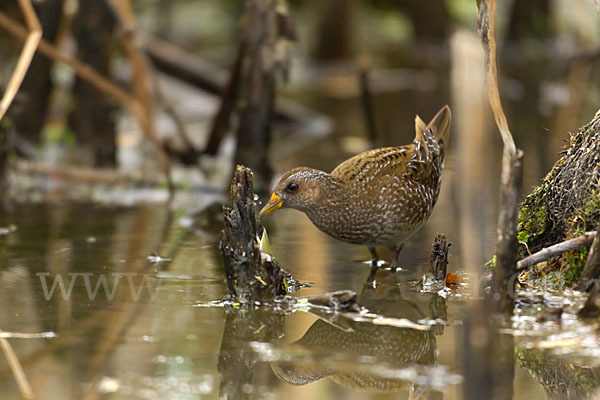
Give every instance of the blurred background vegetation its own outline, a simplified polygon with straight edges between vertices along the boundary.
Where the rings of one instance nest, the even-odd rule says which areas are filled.
[[[368,138],[358,87],[357,59],[367,59],[378,144],[401,144],[411,139],[411,120],[417,112],[426,118],[445,103],[456,103],[469,80],[452,78],[453,59],[452,40],[461,42],[460,31],[476,32],[476,8],[474,0],[439,0],[424,2],[413,0],[338,0],[326,1],[290,1],[290,13],[299,39],[291,44],[289,84],[278,83],[279,98],[291,98],[332,119],[333,123],[320,128],[304,123],[286,131],[286,125],[275,127],[275,139],[300,129],[296,142],[303,143],[302,136],[310,136],[311,130],[333,132],[334,139],[317,148],[310,146],[310,158],[316,167],[330,168],[332,157],[320,157],[335,147],[353,153],[366,147],[360,138]],[[598,75],[598,18],[593,0],[536,0],[503,2],[498,11],[498,28],[501,92],[517,142],[528,151],[526,187],[548,170],[569,133],[591,117],[599,102]],[[78,77],[72,69],[38,53],[6,118],[2,121],[3,159],[27,159],[60,166],[118,167],[130,172],[151,169],[141,176],[156,175],[156,155],[119,102]],[[160,97],[167,97],[181,118],[194,148],[202,154],[219,101],[218,90],[209,91],[211,83],[222,83],[234,63],[243,32],[239,24],[245,8],[242,1],[138,0],[131,2],[142,38],[137,45],[147,52],[164,96],[156,95],[153,119],[163,147],[185,164],[219,170],[231,163],[216,164],[196,157],[181,157],[187,150],[177,134],[177,123],[166,115]],[[34,3],[44,31],[44,39],[128,89],[135,85],[129,58],[123,48],[123,36],[129,34],[108,1],[45,0]],[[165,67],[152,56],[158,38],[176,45],[194,60],[211,64],[216,75],[207,74],[204,87]],[[7,82],[23,42],[5,32],[0,38],[0,82]],[[0,10],[15,21],[23,20],[16,1],[4,1]],[[278,172],[290,166],[277,157],[290,148],[284,145],[271,158]],[[294,122],[306,122],[312,115],[294,114]],[[220,150],[231,159],[231,147]],[[218,174],[224,184],[229,174]],[[466,124],[461,129],[480,129]],[[181,61],[176,54],[171,61]]]

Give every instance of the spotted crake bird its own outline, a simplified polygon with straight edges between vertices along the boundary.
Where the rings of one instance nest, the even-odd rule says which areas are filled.
[[[285,173],[278,182],[268,202],[260,211],[259,219],[280,208],[293,208],[304,212],[318,229],[339,240],[368,247],[373,257],[377,259],[376,246],[385,246],[393,252],[395,263],[405,241],[420,228],[429,217],[439,195],[443,163],[450,130],[451,112],[449,106],[444,106],[427,125],[418,115],[415,119],[416,136],[412,143],[404,146],[379,148],[361,153],[341,163],[330,173],[304,167],[295,168]]]

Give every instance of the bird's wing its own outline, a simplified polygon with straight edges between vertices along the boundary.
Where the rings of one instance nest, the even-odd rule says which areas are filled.
[[[331,173],[332,177],[346,182],[357,181],[365,181],[382,176],[389,175],[402,176],[411,170],[411,161],[414,157],[417,145],[411,144],[405,146],[380,148],[361,153],[345,161],[336,167]]]

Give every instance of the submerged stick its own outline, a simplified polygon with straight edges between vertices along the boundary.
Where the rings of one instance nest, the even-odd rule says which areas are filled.
[[[543,249],[517,262],[517,269],[522,270],[528,268],[541,262],[546,261],[556,256],[566,252],[590,245],[593,241],[597,234],[596,232],[587,232],[578,237],[558,243]]]

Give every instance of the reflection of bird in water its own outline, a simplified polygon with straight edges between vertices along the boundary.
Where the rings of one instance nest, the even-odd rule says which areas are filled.
[[[355,389],[379,391],[386,392],[399,390],[407,384],[402,379],[382,377],[376,370],[370,369],[376,364],[378,368],[385,367],[397,369],[410,367],[416,365],[433,365],[436,360],[436,340],[433,330],[419,330],[389,326],[376,325],[366,322],[359,322],[344,318],[338,318],[333,324],[320,319],[313,323],[301,339],[290,345],[302,351],[307,351],[315,356],[313,360],[279,361],[271,364],[274,373],[280,378],[290,383],[300,385],[328,377],[340,385]],[[358,297],[359,304],[380,315],[397,318],[405,318],[416,321],[425,317],[418,305],[413,302],[403,299],[396,285],[390,285],[383,297],[371,285],[365,285],[363,291]],[[331,363],[339,355],[348,356],[349,360],[345,363]],[[363,356],[369,357],[372,362],[360,362]]]
[[[450,128],[451,113],[449,107],[445,105],[427,125],[417,116],[415,122],[416,136],[412,144],[396,147],[379,148],[356,155],[337,166],[330,174],[319,170],[303,167],[290,170],[281,177],[272,194],[269,201],[261,211],[259,217],[265,216],[280,208],[294,208],[305,213],[320,230],[339,240],[367,246],[376,258],[375,246],[384,246],[393,251],[396,260],[404,242],[423,225],[430,215],[440,190],[442,166]]]
[[[363,356],[372,357],[378,365],[383,364],[392,368],[405,368],[416,364],[431,365],[435,360],[435,338],[433,332],[387,326],[377,326],[370,323],[349,321],[347,325],[351,330],[344,331],[322,320],[317,320],[295,345],[319,354],[331,355],[337,353],[349,354],[357,359]],[[291,383],[302,385],[327,377],[341,385],[356,389],[383,391],[393,391],[405,386],[405,382],[399,379],[381,377],[367,368],[356,372],[356,364],[351,361],[346,365],[327,367],[327,356],[319,361],[303,363],[283,362],[272,363],[272,369],[278,377]]]

